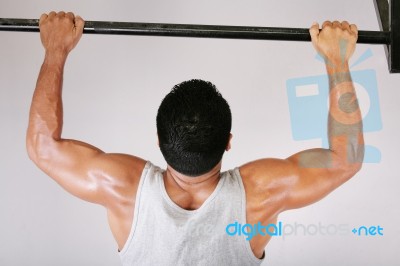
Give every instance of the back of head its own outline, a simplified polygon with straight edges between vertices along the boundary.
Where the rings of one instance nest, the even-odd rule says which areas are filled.
[[[232,120],[229,105],[212,83],[201,80],[189,80],[176,85],[171,91],[163,100],[158,110],[157,119],[157,126],[160,148],[163,155],[168,164],[177,171],[188,176],[198,176],[209,171],[220,162],[229,141]]]

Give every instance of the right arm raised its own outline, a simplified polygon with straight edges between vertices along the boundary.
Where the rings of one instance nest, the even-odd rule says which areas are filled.
[[[318,148],[305,150],[295,154],[284,160],[276,159],[264,159],[244,165],[240,169],[243,176],[254,178],[254,186],[265,195],[276,200],[279,207],[277,212],[295,208],[299,208],[313,203],[321,199],[355,175],[361,169],[364,153],[364,145],[362,125],[362,118],[350,72],[348,62],[355,49],[358,33],[357,27],[345,21],[341,23],[337,21],[331,22],[327,21],[323,24],[321,32],[317,23],[309,29],[315,49],[325,58],[330,87],[328,129],[329,149]]]

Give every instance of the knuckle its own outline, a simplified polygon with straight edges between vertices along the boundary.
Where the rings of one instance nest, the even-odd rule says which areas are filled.
[[[347,29],[343,29],[342,31],[344,36],[351,36],[351,34]]]

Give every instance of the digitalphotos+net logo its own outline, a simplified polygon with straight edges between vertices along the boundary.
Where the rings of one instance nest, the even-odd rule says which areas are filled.
[[[275,237],[280,237],[284,240],[288,236],[347,236],[353,235],[359,237],[379,237],[384,235],[384,228],[379,225],[370,225],[368,226],[364,225],[356,227],[353,227],[348,224],[324,224],[320,222],[316,223],[306,224],[296,222],[291,224],[287,223],[283,224],[280,220],[278,223],[271,223],[266,225],[262,225],[261,222],[254,224],[242,224],[236,221],[227,225],[225,229],[226,234],[230,236],[245,236],[247,241],[250,241],[253,237],[257,235]]]

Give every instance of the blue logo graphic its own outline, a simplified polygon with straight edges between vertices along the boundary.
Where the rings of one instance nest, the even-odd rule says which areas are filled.
[[[328,104],[329,88],[328,75],[320,75],[318,76],[312,76],[290,79],[286,82],[293,139],[299,141],[303,140],[322,139],[322,147],[329,148],[327,132]],[[363,114],[363,127],[364,133],[380,131],[382,126],[376,75],[376,71],[371,69],[356,71],[351,71],[352,78],[360,103],[361,109],[363,109],[363,98],[360,99],[360,95],[365,97],[364,101],[369,102],[368,110],[362,110]],[[381,153],[379,149],[373,146],[365,145],[365,150],[364,163],[379,163],[381,160]],[[369,48],[351,67],[352,67],[364,61],[373,55]],[[319,56],[317,60],[322,60]]]
[[[378,235],[383,236],[383,226],[382,228],[379,224],[378,226],[372,226],[368,227],[364,226],[360,226],[357,230],[357,228],[355,228],[352,230],[353,234],[360,236],[360,235],[369,236],[373,236]]]
[[[356,236],[369,236],[376,237],[383,236],[383,230],[384,228],[379,225],[375,226],[368,226],[352,227],[348,224],[324,224],[320,222],[309,224],[304,224],[295,222],[294,224],[283,224],[280,220],[277,224],[271,223],[263,226],[260,222],[253,224],[245,223],[244,225],[236,221],[225,226],[225,233],[230,236],[245,236],[247,241],[251,240],[256,235],[276,237],[282,237],[283,241],[288,236],[351,236],[352,234]]]
[[[228,225],[227,225],[225,230],[228,235],[230,236],[239,235],[239,236],[243,235],[247,236],[246,240],[251,240],[255,235],[259,234],[263,236],[269,235],[270,236],[281,236],[282,234],[282,222],[278,222],[278,224],[269,224],[265,226],[263,226],[260,221],[259,223],[253,225],[247,223],[243,225],[239,223],[237,221]]]

